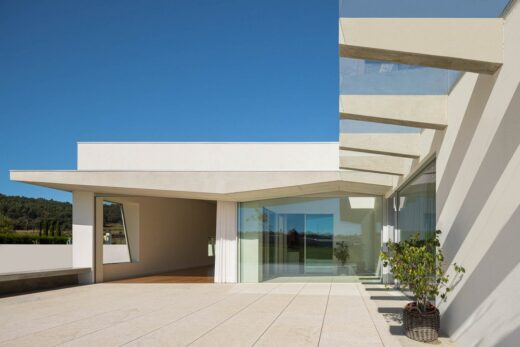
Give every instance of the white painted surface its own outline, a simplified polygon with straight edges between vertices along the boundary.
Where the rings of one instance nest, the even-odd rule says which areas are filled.
[[[505,60],[503,52],[504,22],[503,18],[341,18],[339,43],[342,56],[347,56],[361,58],[370,58],[376,60],[389,60],[406,63],[456,69],[463,71],[471,71],[491,73],[496,71]]]
[[[243,171],[326,170],[338,170],[338,142],[325,143],[217,143],[78,143],[78,170],[126,170],[167,171]]]
[[[219,201],[217,203],[216,241],[215,254],[215,283],[237,283],[237,262],[238,258],[237,253],[238,249],[237,245],[238,239],[237,214],[237,203],[233,202]]]
[[[72,263],[73,267],[92,268],[91,272],[87,274],[83,274],[78,277],[81,283],[94,283],[95,251],[95,241],[94,237],[95,227],[95,204],[94,193],[89,192],[73,191],[73,215],[72,219],[73,226],[72,230],[73,236],[73,244]]]
[[[344,150],[363,152],[387,155],[392,155],[412,158],[420,156],[420,134],[410,133],[344,133],[340,135],[340,148]]]
[[[214,263],[214,257],[208,257],[207,250],[208,237],[215,236],[216,206],[214,202],[184,199],[136,197],[120,198],[108,197],[109,200],[122,203],[126,206],[138,206],[139,240],[139,261],[103,265],[103,280],[107,281],[144,275],[155,274],[180,269],[210,265]],[[135,241],[135,237],[128,236],[131,244]]]
[[[431,128],[436,129],[444,129],[447,124],[447,96],[443,95],[340,95],[340,99],[339,106],[341,119],[351,119],[365,121],[369,121],[406,126]]]
[[[330,171],[257,171],[239,172],[235,171],[223,172],[210,171],[200,172],[188,172],[178,171],[174,172],[118,171],[11,171],[11,179],[58,189],[75,190],[81,189],[108,195],[118,195],[172,197],[194,199],[243,201],[292,196],[327,191],[341,191],[382,195],[393,185],[394,176],[352,171],[340,170]],[[339,163],[339,154],[336,159]]]
[[[103,245],[103,263],[105,264],[130,262],[130,258],[127,245],[125,244],[121,245],[117,244],[118,245]]]
[[[72,245],[46,245],[2,244],[0,247],[0,274],[4,273],[43,270],[67,268],[72,268]]]
[[[520,7],[515,5],[505,20],[504,65],[494,76],[465,74],[448,98],[449,124],[437,157],[437,227],[443,231],[442,245],[448,261],[460,264],[466,268],[467,272],[446,303],[441,305],[443,327],[460,346],[518,346],[520,339],[520,302],[517,298],[520,288],[519,264],[520,224],[520,72],[518,66],[520,59]]]

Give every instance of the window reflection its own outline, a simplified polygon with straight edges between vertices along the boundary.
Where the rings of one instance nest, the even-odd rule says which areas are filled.
[[[293,277],[308,276],[344,276],[357,281],[357,276],[364,275],[372,276],[377,275],[382,211],[382,198],[362,196],[332,196],[316,198],[288,198],[241,203],[239,209],[240,261],[241,282],[256,282],[274,280],[286,280]]]
[[[430,235],[435,232],[436,224],[436,208],[435,204],[436,178],[435,162],[432,162],[416,177],[398,193],[398,225],[401,235],[401,240],[409,239],[414,234],[419,233],[422,238]]]

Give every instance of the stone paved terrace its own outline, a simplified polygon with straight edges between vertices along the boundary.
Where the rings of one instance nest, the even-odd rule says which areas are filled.
[[[7,346],[186,346],[335,346],[430,346],[409,340],[403,336],[399,324],[399,310],[407,299],[398,292],[385,290],[382,285],[365,285],[357,283],[275,283],[224,285],[214,284],[152,284],[104,283],[94,285],[73,287],[23,295],[0,298],[0,346]],[[448,339],[442,339],[433,345],[454,346]]]

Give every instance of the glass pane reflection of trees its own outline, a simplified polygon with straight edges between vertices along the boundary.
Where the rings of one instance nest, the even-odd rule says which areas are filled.
[[[382,213],[382,197],[333,196],[324,198],[288,198],[241,203],[239,209],[240,255],[240,273],[242,282],[258,282],[289,277],[312,276],[347,276],[376,275],[378,271],[378,261],[380,246],[380,236]]]

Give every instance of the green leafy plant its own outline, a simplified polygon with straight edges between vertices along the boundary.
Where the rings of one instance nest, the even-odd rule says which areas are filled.
[[[413,292],[417,309],[421,312],[425,312],[434,307],[434,300],[438,295],[443,301],[447,299],[448,293],[452,290],[453,286],[449,284],[449,278],[443,266],[444,257],[440,245],[439,237],[442,231],[436,231],[434,235],[421,240],[419,232],[408,240],[397,243],[389,242],[388,247],[388,252],[381,253],[381,257],[383,262],[383,266],[390,266],[394,277],[400,284],[403,288],[407,288]],[[456,276],[462,276],[465,271],[463,267],[455,263],[453,266]]]
[[[336,247],[334,249],[334,255],[341,263],[344,267],[346,263],[350,257],[349,248],[347,242],[343,241],[336,243]]]

